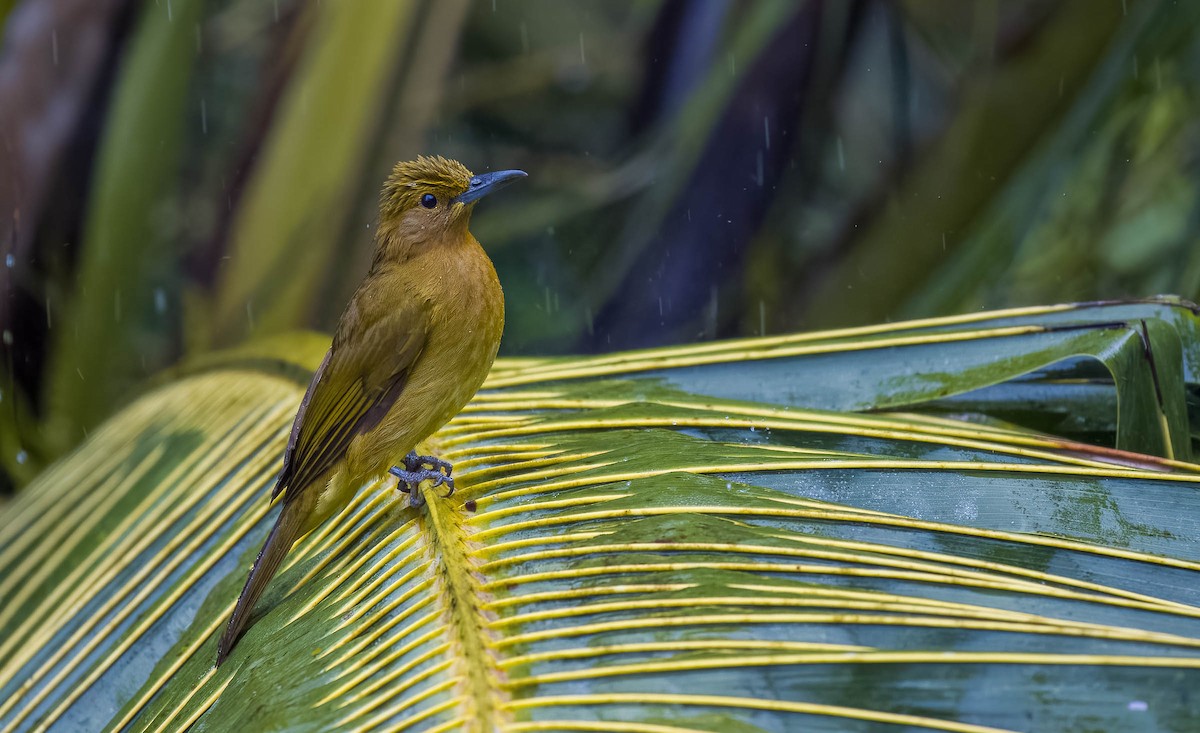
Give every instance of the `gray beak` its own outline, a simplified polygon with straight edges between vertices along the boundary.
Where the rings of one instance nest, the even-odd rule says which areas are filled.
[[[496,172],[478,175],[471,178],[469,188],[464,192],[453,199],[455,203],[470,204],[517,179],[527,177],[525,172],[518,170],[505,170]]]

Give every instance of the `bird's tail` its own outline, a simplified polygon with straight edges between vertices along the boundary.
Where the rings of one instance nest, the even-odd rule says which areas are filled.
[[[286,500],[272,530],[256,560],[231,616],[227,627],[218,644],[217,662],[218,666],[229,656],[246,627],[253,607],[278,569],[282,561],[301,532],[305,513],[298,502],[291,502]]]

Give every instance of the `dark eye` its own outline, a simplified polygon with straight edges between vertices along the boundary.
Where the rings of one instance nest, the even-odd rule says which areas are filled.
[[[437,204],[437,200],[435,196],[431,194],[424,194],[421,199],[421,205],[426,208],[430,209],[434,208]]]

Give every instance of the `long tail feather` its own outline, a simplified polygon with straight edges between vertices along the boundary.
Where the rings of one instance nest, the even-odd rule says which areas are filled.
[[[236,605],[227,627],[218,644],[217,666],[221,664],[232,652],[246,626],[255,604],[278,569],[282,561],[301,532],[306,513],[299,502],[285,501],[283,508],[270,534],[256,560]]]

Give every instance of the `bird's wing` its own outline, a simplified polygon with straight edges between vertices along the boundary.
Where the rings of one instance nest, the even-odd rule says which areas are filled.
[[[346,337],[351,329],[340,329],[333,345],[314,376],[298,412],[285,454],[284,467],[272,496],[285,489],[284,506],[253,567],[218,646],[217,665],[221,664],[229,655],[248,622],[250,611],[305,526],[313,505],[297,499],[313,489],[311,485],[341,459],[353,437],[376,426],[400,395],[425,343],[428,321],[424,311],[416,307],[390,312],[374,320],[364,319],[353,304],[344,321],[353,324],[354,338]]]
[[[286,485],[299,492],[323,475],[341,459],[352,439],[376,426],[402,392],[412,368],[424,347],[428,321],[426,313],[417,306],[387,313],[371,322],[357,321],[363,328],[352,338],[337,338],[313,380],[298,413],[285,458]],[[273,493],[278,494],[283,485],[282,480]]]
[[[290,484],[291,474],[294,463],[295,448],[308,406],[311,401],[317,386],[323,380],[333,349],[327,351],[322,361],[315,372],[307,388],[293,422],[283,460],[283,468],[272,491],[271,497],[272,501]]]

